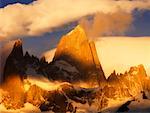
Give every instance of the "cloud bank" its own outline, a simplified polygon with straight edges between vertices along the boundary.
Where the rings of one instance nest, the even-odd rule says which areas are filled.
[[[125,33],[132,24],[133,18],[133,17],[131,13],[121,12],[123,11],[117,11],[119,12],[111,13],[106,13],[108,14],[102,13],[97,13],[95,14],[93,19],[91,20],[90,20],[87,18],[82,18],[79,22],[80,25],[84,28],[86,33],[89,36],[87,37],[94,38],[99,36],[110,35],[108,36],[113,35],[120,35],[124,34],[124,31]]]
[[[128,13],[130,13],[135,9],[140,9],[138,10],[145,9],[150,9],[150,1],[148,0],[141,0],[131,1],[123,0],[121,1],[107,0],[59,0],[38,0],[29,5],[16,4],[7,6],[7,7],[0,9],[0,31],[1,29],[0,36],[0,40],[8,39],[12,39],[18,37],[29,36],[33,36],[40,35],[46,32],[48,32],[54,28],[62,25],[72,21],[77,20],[82,17],[88,15],[94,14],[98,12],[105,14],[109,14],[121,11]]]

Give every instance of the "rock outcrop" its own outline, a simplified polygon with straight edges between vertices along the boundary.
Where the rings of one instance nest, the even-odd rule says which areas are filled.
[[[92,73],[94,72],[96,76],[97,79],[102,82],[106,80],[100,63],[98,58],[94,42],[90,42],[87,37],[82,27],[81,26],[77,26],[76,28],[66,35],[62,37],[57,47],[53,61],[54,62],[58,60],[62,60],[66,61],[71,64],[75,66],[80,72],[82,74],[81,79],[89,79],[91,74]]]
[[[23,62],[23,55],[22,42],[21,40],[17,40],[15,43],[13,48],[10,54],[6,60],[6,62],[4,68],[4,75],[3,73],[4,78],[3,76],[4,80],[2,81],[6,81],[5,80],[8,76],[12,75],[16,74],[14,75],[18,74],[16,75],[21,75],[23,74],[24,66],[23,64],[22,66]]]
[[[1,87],[5,93],[3,93],[2,100],[2,102],[7,109],[19,109],[23,107],[24,106],[25,98],[24,88],[23,85],[24,87],[23,83],[20,78],[19,75],[10,75],[12,76],[8,76],[5,81],[2,85]]]
[[[47,67],[48,63],[44,60],[40,60],[36,57],[32,55],[30,55],[27,51],[24,56],[23,52],[22,43],[22,42],[20,39],[16,41],[12,50],[8,57],[7,56],[6,62],[4,68],[3,80],[4,82],[6,78],[7,79],[8,76],[15,75],[19,75],[21,79],[22,80],[27,77],[27,74],[34,74],[32,73],[27,73],[27,70],[30,69],[34,70],[37,74],[41,74],[43,70],[42,69]]]
[[[44,99],[46,99],[48,95],[48,91],[44,90],[41,88],[35,85],[32,85],[29,89],[26,94],[26,102],[32,103],[34,105],[38,107],[39,106],[47,100]]]
[[[112,91],[107,88],[108,89],[107,93],[109,93],[110,92],[111,97],[113,96],[111,94],[115,93],[114,96],[118,98],[119,97],[128,97],[132,96],[132,97],[136,96],[142,91],[146,89],[147,91],[148,83],[149,85],[146,72],[143,65],[138,65],[137,67],[135,66],[136,67],[131,67],[129,71],[124,73],[125,74],[116,74],[115,70],[107,79],[109,86],[106,87],[111,87],[115,90],[112,92],[111,93],[110,91]]]
[[[49,111],[65,113],[68,111],[68,112],[72,112],[75,113],[76,109],[79,109],[76,106],[76,104],[73,105],[73,103],[79,103],[84,105],[85,104],[89,104],[89,105],[93,104],[94,101],[92,101],[96,98],[96,94],[94,90],[95,89],[85,89],[80,87],[76,87],[71,84],[67,83],[63,83],[65,84],[60,85],[60,88],[56,90],[53,91],[49,91],[49,96],[48,94],[47,102],[46,100],[43,104],[42,103],[40,107],[41,111]]]
[[[63,60],[57,60],[57,61],[50,63],[48,67],[47,67],[45,72],[47,72],[46,76],[47,75],[48,75],[47,78],[49,78],[51,80],[64,81],[73,83],[71,82],[75,82],[79,80],[81,76],[80,72],[76,69],[76,67]]]

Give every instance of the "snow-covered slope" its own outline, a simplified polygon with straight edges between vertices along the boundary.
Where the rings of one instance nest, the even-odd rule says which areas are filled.
[[[4,105],[2,104],[0,104],[0,113],[40,113],[40,109],[37,107],[36,107],[29,103],[25,103],[24,107],[20,109],[14,110],[10,110],[6,109]]]

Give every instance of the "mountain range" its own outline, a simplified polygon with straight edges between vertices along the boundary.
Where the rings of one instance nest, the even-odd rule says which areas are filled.
[[[128,104],[123,105],[118,108],[118,112],[129,111],[129,109],[125,109],[132,101],[136,101],[140,98],[145,99],[150,99],[150,79],[145,70],[142,64],[131,68],[123,74],[119,74],[114,71],[110,76],[106,79],[102,66],[98,57],[94,42],[89,40],[86,35],[83,28],[79,24],[76,28],[61,38],[60,42],[58,43],[56,51],[52,61],[49,64],[46,60],[44,56],[40,59],[33,55],[31,55],[27,52],[24,54],[21,40],[17,40],[14,45],[12,50],[7,59],[4,68],[3,77],[3,82],[0,89],[4,90],[1,103],[3,103],[7,109],[19,109],[23,107],[24,103],[28,102],[39,108],[42,111],[65,112],[76,112],[78,108],[76,104],[79,103],[82,105],[88,104],[89,107],[96,106],[97,112],[101,112],[107,108],[109,104],[109,100],[111,99],[115,100],[120,99],[124,99],[128,98]],[[54,90],[47,90],[43,89],[35,84],[31,84],[29,80],[30,75],[38,78],[43,77],[47,78],[51,82],[60,82],[59,87]],[[80,86],[75,85],[79,83],[84,83],[88,84],[88,89]],[[23,88],[25,85],[29,86],[28,91]],[[11,90],[10,85],[14,87]]]

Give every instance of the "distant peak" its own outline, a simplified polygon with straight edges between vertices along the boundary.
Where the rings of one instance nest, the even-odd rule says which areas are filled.
[[[138,65],[138,68],[144,69],[144,65],[143,64],[139,64],[141,65]]]
[[[28,51],[26,51],[25,56],[26,57],[30,57],[30,53],[29,55]]]
[[[22,41],[23,40],[19,39],[15,41],[14,47],[22,46]]]
[[[44,55],[40,60],[42,62],[46,62],[46,59]]]
[[[75,30],[82,32],[85,32],[83,28],[82,29],[81,25],[77,25],[75,28]]]
[[[85,31],[81,26],[82,25],[77,25],[74,29],[67,34],[68,35],[72,35],[77,33],[81,35],[82,34],[86,36]]]

